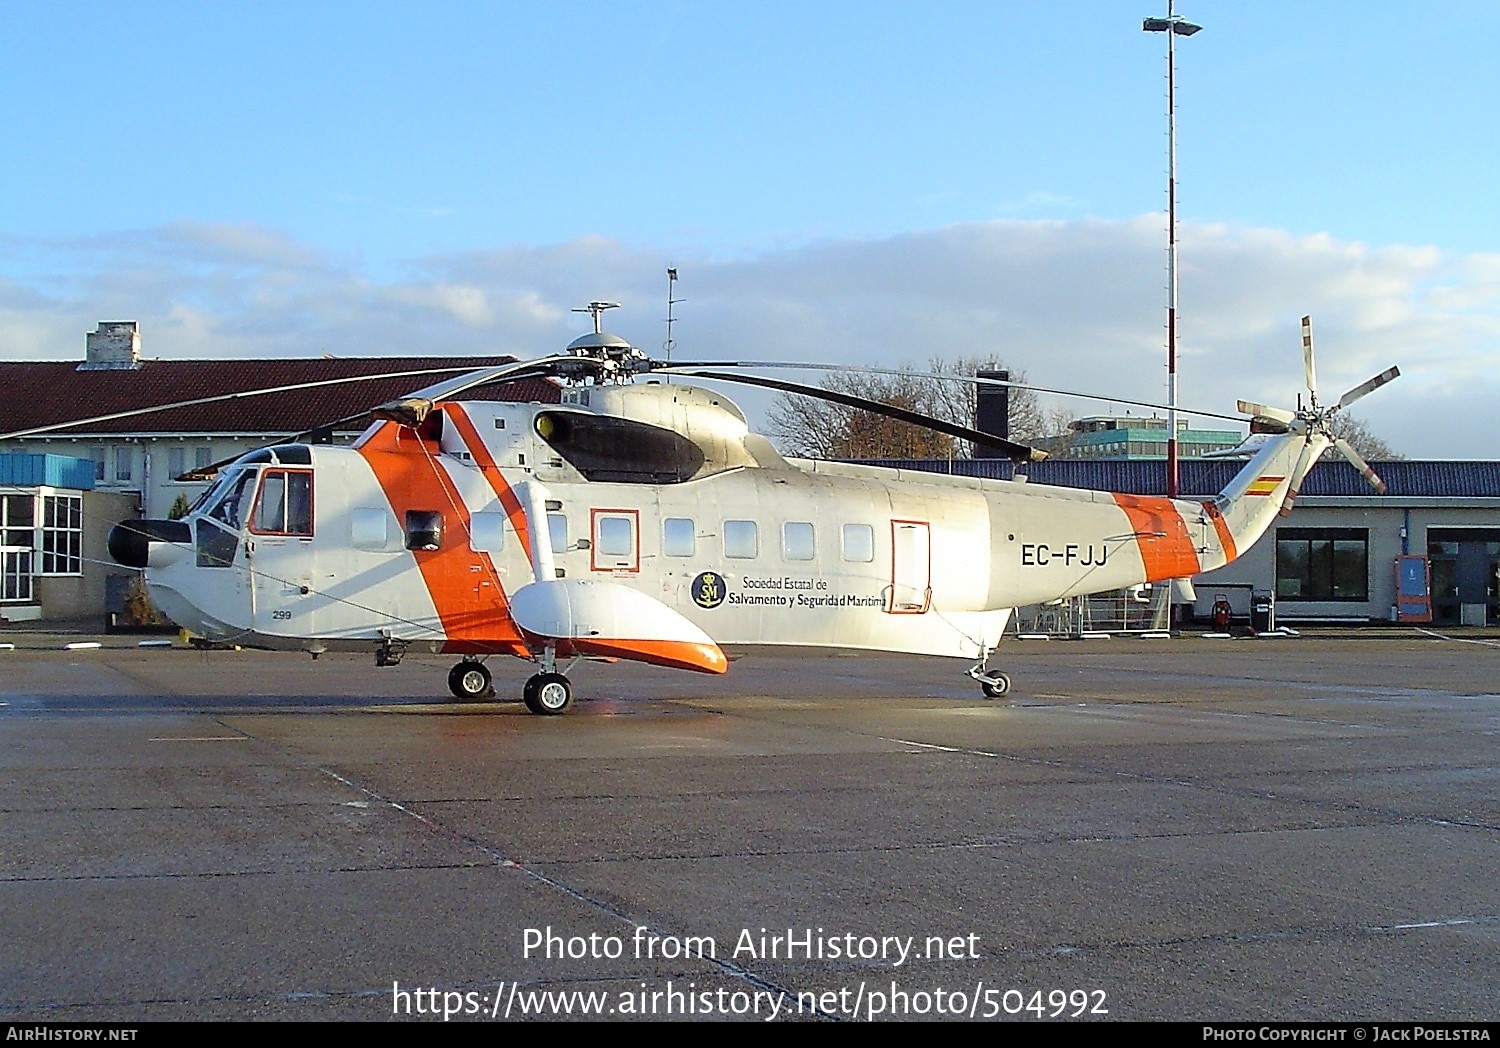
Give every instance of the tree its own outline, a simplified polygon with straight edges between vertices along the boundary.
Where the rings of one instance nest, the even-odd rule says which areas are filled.
[[[1381,461],[1402,460],[1406,457],[1395,450],[1385,441],[1374,434],[1363,420],[1343,411],[1333,415],[1330,422],[1330,428],[1334,435],[1347,440],[1366,461]],[[1337,450],[1332,448],[1325,452],[1325,457],[1342,458]]]
[[[866,411],[795,394],[782,394],[768,413],[769,434],[785,453],[798,457],[855,459],[872,458],[969,458],[974,450],[969,442]],[[907,363],[899,367],[900,374],[884,375],[853,371],[833,373],[822,381],[822,388],[894,406],[973,428],[978,387],[971,381],[978,370],[1008,370],[1004,364],[993,358],[964,357],[948,360],[933,357],[924,373]],[[1031,390],[1011,387],[1009,403],[1010,438],[1027,444],[1051,433],[1048,427],[1056,422]],[[1025,373],[1011,369],[1011,381],[1025,383]]]

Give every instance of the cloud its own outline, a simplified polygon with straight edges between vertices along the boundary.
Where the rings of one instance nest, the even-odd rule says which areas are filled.
[[[994,354],[1040,383],[1150,401],[1164,398],[1164,216],[1151,214],[1127,221],[1004,220],[962,224],[872,239],[833,239],[747,254],[716,256],[588,237],[557,244],[456,252],[410,260],[392,277],[375,279],[359,264],[258,226],[187,223],[78,241],[0,240],[8,271],[0,271],[0,350],[8,359],[81,358],[84,334],[100,319],[139,319],[147,356],[204,357],[552,352],[585,329],[586,319],[570,312],[594,299],[622,302],[607,326],[654,354],[663,343],[667,265],[678,268],[678,358],[739,358],[891,364],[945,356]],[[1494,457],[1478,426],[1500,400],[1500,255],[1454,255],[1421,246],[1376,246],[1268,229],[1189,223],[1181,228],[1181,400],[1207,410],[1232,412],[1235,397],[1291,405],[1301,388],[1299,317],[1313,314],[1323,398],[1328,399],[1395,362],[1406,377],[1359,405],[1373,429],[1400,450],[1421,457]]]

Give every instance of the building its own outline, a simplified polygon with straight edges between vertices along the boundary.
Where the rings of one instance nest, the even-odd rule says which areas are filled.
[[[1056,452],[1060,457],[1111,461],[1166,460],[1167,452],[1168,421],[1160,416],[1091,416],[1070,422],[1070,434],[1041,442],[1043,447]],[[1178,458],[1196,458],[1215,451],[1232,449],[1244,442],[1244,434],[1238,430],[1202,430],[1189,428],[1185,418],[1178,425]]]
[[[92,462],[56,455],[0,453],[0,619],[10,622],[50,618],[75,618],[102,612],[106,605],[106,573],[97,567],[106,557],[107,531],[118,518],[133,514],[132,498],[95,491]]]
[[[319,442],[351,439],[364,429],[367,409],[462,372],[509,362],[513,357],[392,357],[232,360],[153,360],[142,358],[139,325],[131,322],[101,322],[87,337],[85,361],[0,362],[0,387],[8,393],[0,407],[0,433],[28,433],[0,442],[0,462],[13,458],[10,475],[25,483],[0,484],[0,490],[19,515],[13,528],[0,516],[5,538],[0,574],[8,573],[0,602],[0,616],[57,618],[104,613],[105,574],[111,574],[101,537],[116,520],[132,516],[167,518],[175,507],[195,500],[208,483],[185,475],[266,445],[297,439]],[[46,564],[44,518],[58,499],[66,500],[69,518],[78,509],[82,541],[99,531],[98,548],[86,553],[79,571],[57,576],[43,569]],[[460,399],[499,399],[556,403],[560,397],[556,383],[531,378],[466,392]],[[46,580],[77,576],[77,598],[61,599],[66,586]],[[29,572],[35,577],[27,597],[20,579]],[[30,498],[33,516],[28,524],[22,503]],[[29,526],[33,544],[20,541]]]

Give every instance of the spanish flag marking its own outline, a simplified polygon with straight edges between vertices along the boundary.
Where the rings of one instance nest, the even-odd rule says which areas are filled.
[[[1263,496],[1270,496],[1285,478],[1281,476],[1262,476],[1251,482],[1246,491],[1246,495]]]

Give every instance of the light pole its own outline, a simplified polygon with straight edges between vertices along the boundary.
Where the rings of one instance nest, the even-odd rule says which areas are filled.
[[[1167,41],[1167,103],[1168,125],[1168,325],[1168,403],[1169,407],[1167,449],[1167,497],[1176,498],[1179,492],[1177,407],[1178,403],[1176,314],[1178,301],[1177,278],[1177,242],[1175,212],[1176,184],[1175,63],[1175,36],[1191,36],[1203,28],[1173,13],[1173,0],[1168,0],[1168,12],[1166,18],[1148,18],[1143,21],[1143,31],[1165,33]]]

